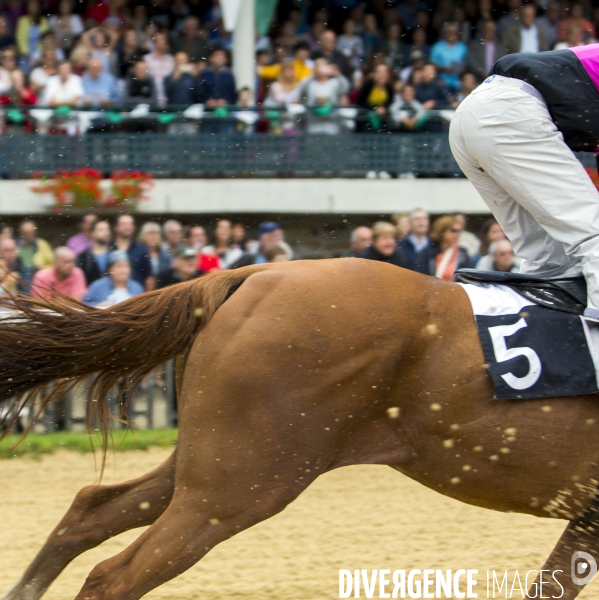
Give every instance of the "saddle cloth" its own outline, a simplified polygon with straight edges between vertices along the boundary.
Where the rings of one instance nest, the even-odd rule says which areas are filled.
[[[599,327],[586,323],[579,314],[539,305],[507,285],[485,283],[471,284],[459,283],[467,293],[471,303],[486,363],[493,382],[497,399],[529,399],[592,394],[599,391],[598,377],[599,357]]]

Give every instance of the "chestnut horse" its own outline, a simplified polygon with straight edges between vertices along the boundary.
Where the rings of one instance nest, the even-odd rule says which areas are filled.
[[[574,599],[582,588],[570,578],[570,557],[575,550],[599,553],[599,513],[592,508],[599,474],[599,402],[594,396],[518,401],[494,400],[468,297],[460,286],[379,263],[355,258],[256,266],[218,274],[143,295],[103,311],[66,301],[16,300],[19,317],[0,322],[0,394],[16,397],[20,406],[31,405],[37,391],[50,387],[49,402],[81,378],[97,375],[87,403],[96,427],[107,428],[106,392],[125,377],[133,383],[170,358],[178,357],[179,437],[176,451],[162,466],[140,478],[117,485],[84,487],[18,583],[3,600],[37,600],[72,559],[112,536],[136,527],[150,526],[131,546],[93,569],[76,599],[135,600],[188,569],[219,543],[284,509],[322,473],[351,464],[385,464],[447,496],[478,506],[570,521],[544,568],[563,571],[564,600]]]

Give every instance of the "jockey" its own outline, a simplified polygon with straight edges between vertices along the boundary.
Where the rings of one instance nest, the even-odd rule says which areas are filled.
[[[540,53],[522,53],[505,56],[496,62],[489,77],[460,104],[451,123],[449,135],[451,148],[456,161],[480,194],[512,243],[517,256],[523,259],[522,271],[553,278],[585,275],[588,288],[588,306],[585,311],[585,318],[599,322],[599,192],[572,151],[599,152],[599,43]]]

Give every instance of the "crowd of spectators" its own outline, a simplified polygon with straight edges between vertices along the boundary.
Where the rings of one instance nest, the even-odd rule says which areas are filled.
[[[431,110],[456,106],[486,76],[495,60],[507,53],[541,51],[587,44],[596,40],[599,9],[585,0],[535,0],[527,3],[522,0],[311,0],[280,0],[269,34],[256,37],[256,95],[237,87],[229,62],[233,36],[225,30],[218,0],[176,0],[171,3],[160,1],[89,0],[76,3],[72,0],[3,0],[0,4],[0,105],[38,105],[59,107],[151,104],[187,106],[200,103],[220,116],[227,116],[227,106],[264,104],[268,106],[307,104],[317,117],[325,118],[336,105],[351,105],[364,109],[364,118],[358,121],[357,131],[415,131],[427,126]],[[272,118],[258,126],[274,131],[293,129],[294,118]],[[221,122],[202,128],[208,133],[224,130]]]
[[[258,226],[256,240],[249,239],[245,225],[224,219],[218,220],[213,230],[209,231],[199,225],[185,227],[173,218],[162,224],[152,221],[144,223],[138,233],[135,219],[130,215],[120,215],[112,225],[106,218],[89,213],[79,219],[79,233],[69,238],[64,246],[54,248],[45,240],[38,237],[36,223],[28,218],[21,222],[15,235],[10,226],[0,226],[0,294],[4,295],[22,292],[42,297],[50,297],[59,293],[97,307],[107,307],[149,290],[158,289],[212,272],[254,264],[286,261],[294,258],[293,251],[285,241],[282,226],[274,222],[263,222]]]
[[[380,261],[421,273],[452,281],[456,270],[463,268],[474,268],[505,272],[518,272],[521,262],[515,255],[511,244],[498,223],[493,219],[486,220],[482,228],[480,238],[465,229],[467,220],[465,214],[459,213],[438,217],[432,224],[427,211],[417,209],[408,214],[398,214],[393,216],[394,222],[378,221],[372,227],[364,226],[357,227],[351,232],[349,256]]]
[[[49,299],[61,294],[100,309],[107,308],[147,291],[185,282],[209,273],[255,264],[283,262],[295,259],[293,249],[286,243],[282,225],[272,221],[262,222],[257,226],[255,239],[251,239],[244,224],[220,218],[210,231],[200,225],[183,226],[178,220],[170,219],[162,223],[147,221],[138,229],[134,216],[122,214],[112,223],[102,215],[87,213],[78,220],[79,232],[69,237],[64,245],[53,248],[50,243],[38,235],[36,223],[30,218],[22,220],[15,232],[9,225],[0,225],[0,296],[27,294]],[[494,219],[484,222],[480,239],[465,230],[466,218],[462,213],[438,217],[430,227],[430,216],[423,210],[417,209],[408,214],[395,214],[392,222],[377,221],[372,227],[360,226],[351,231],[349,256],[379,261],[451,281],[457,268],[473,266],[490,270],[517,272],[519,263],[508,240]],[[65,404],[59,404],[57,428],[65,428]],[[164,388],[162,376],[159,372],[155,377],[155,384]]]
[[[244,224],[221,218],[210,231],[200,225],[185,226],[172,218],[161,224],[154,221],[147,221],[138,229],[134,216],[121,214],[113,224],[103,217],[90,213],[79,218],[79,233],[68,238],[65,245],[54,248],[38,235],[35,221],[24,219],[15,233],[8,225],[0,225],[0,296],[22,292],[50,298],[57,292],[97,307],[108,307],[143,292],[190,280],[208,273],[255,264],[289,261],[297,257],[285,239],[282,225],[273,221],[262,222],[257,226],[255,239],[251,239]],[[360,226],[351,231],[349,256],[380,261],[451,281],[457,268],[472,267],[488,270],[517,272],[520,264],[502,230],[493,218],[484,223],[479,237],[466,230],[466,216],[460,213],[438,217],[433,223],[425,210],[417,209],[408,214],[393,215],[393,222],[377,221],[372,227]]]

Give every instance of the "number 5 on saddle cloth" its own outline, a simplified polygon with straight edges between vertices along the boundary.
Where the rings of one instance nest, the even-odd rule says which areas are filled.
[[[495,399],[525,399],[593,394],[599,391],[597,374],[599,366],[599,326],[590,326],[581,316],[586,305],[586,284],[583,277],[549,281],[534,275],[492,272],[461,268],[456,274],[456,280],[460,283],[470,299],[486,363],[495,388]]]

